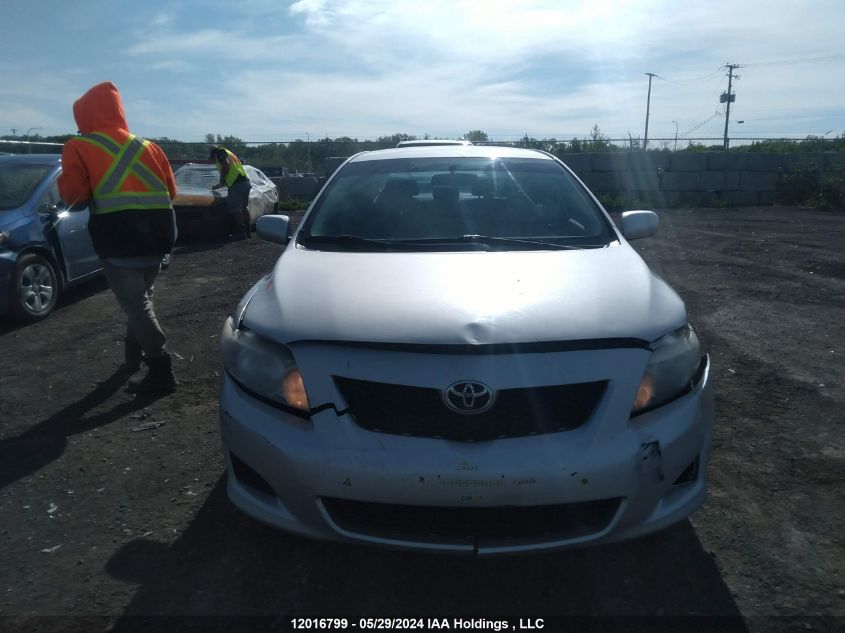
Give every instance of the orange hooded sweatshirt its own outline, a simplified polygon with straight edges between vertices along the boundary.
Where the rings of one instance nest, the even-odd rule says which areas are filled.
[[[126,210],[115,213],[91,214],[88,227],[97,253],[101,258],[114,257],[130,257],[171,252],[176,233],[172,207],[160,210]],[[80,139],[73,138],[65,143],[62,154],[62,172],[57,182],[61,198],[70,205],[83,204],[93,198],[93,192],[102,180],[112,163],[112,157],[99,147]],[[129,132],[120,95],[113,83],[103,82],[91,88],[72,105],[78,129],[82,134],[103,133],[120,145],[127,141]],[[165,183],[170,199],[176,196],[176,186],[172,170],[164,152],[151,141],[138,159]],[[150,192],[150,186],[131,172],[120,187],[120,192]]]
[[[93,190],[98,185],[111,164],[112,160],[105,152],[83,141],[71,139],[64,146],[62,154],[62,173],[58,180],[59,191],[63,200],[69,204],[82,203],[93,197]],[[121,145],[128,139],[129,132],[120,95],[114,84],[110,82],[103,82],[91,88],[73,104],[73,111],[78,129],[82,134],[97,132],[104,133]],[[164,152],[153,142],[139,159],[164,182],[172,199],[177,194],[172,170]],[[129,174],[121,189],[125,192],[148,191],[148,186],[133,174]]]

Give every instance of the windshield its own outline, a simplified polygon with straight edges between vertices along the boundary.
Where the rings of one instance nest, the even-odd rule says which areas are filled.
[[[556,162],[546,159],[463,157],[375,160],[349,163],[333,180],[310,215],[299,238],[300,243],[309,247],[322,247],[330,243],[339,248],[361,250],[381,250],[387,245],[417,246],[453,250],[476,250],[480,245],[509,250],[513,248],[548,249],[564,244],[580,247],[604,246],[614,239],[602,214],[580,185]]]
[[[214,165],[185,165],[174,171],[174,178],[178,189],[195,189],[210,190],[212,186],[218,183],[221,178],[217,169]]]
[[[48,165],[3,164],[0,168],[0,210],[8,210],[20,207],[27,201],[52,168]]]

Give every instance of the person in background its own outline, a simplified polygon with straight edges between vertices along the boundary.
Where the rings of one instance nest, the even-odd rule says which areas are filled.
[[[143,359],[150,369],[142,380],[130,380],[128,390],[140,394],[171,393],[177,386],[164,334],[155,314],[153,303],[154,283],[159,273],[162,256],[171,253],[177,234],[175,215],[170,201],[177,194],[174,176],[166,155],[158,146],[129,132],[120,93],[112,82],[103,82],[91,88],[73,104],[73,112],[80,135],[65,142],[62,153],[62,172],[58,180],[59,193],[72,210],[88,207],[90,211],[88,228],[96,252],[102,261],[108,283],[127,319],[125,339],[125,367],[130,373],[139,370]]]
[[[220,175],[220,180],[211,190],[228,187],[227,203],[229,224],[232,236],[247,238],[251,237],[251,222],[248,210],[248,204],[251,185],[245,170],[241,162],[234,153],[222,147],[213,146],[209,158],[214,161]]]

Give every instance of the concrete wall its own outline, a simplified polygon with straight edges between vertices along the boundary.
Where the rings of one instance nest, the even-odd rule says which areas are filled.
[[[841,168],[845,158],[839,153],[780,154],[719,152],[705,152],[624,151],[608,153],[589,153],[565,155],[562,160],[598,195],[626,196],[659,206],[698,205],[718,202],[739,206],[771,205],[792,186],[787,176],[798,173],[817,182],[823,172]]]
[[[272,177],[269,179],[276,184],[281,199],[293,199],[310,200],[314,198],[324,183],[326,178],[314,177]]]
[[[564,154],[563,160],[597,196],[625,196],[656,207],[670,207],[683,205],[698,206],[718,203],[736,206],[771,205],[789,195],[795,187],[818,183],[822,174],[845,169],[845,155],[836,152],[797,154],[783,154],[716,152],[621,151],[602,153]],[[325,177],[271,177],[279,189],[282,199],[294,198],[308,200],[314,197],[325,182]],[[345,159],[332,158],[332,171]],[[801,184],[788,176],[801,173]]]

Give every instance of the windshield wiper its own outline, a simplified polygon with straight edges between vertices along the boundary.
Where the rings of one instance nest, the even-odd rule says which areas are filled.
[[[300,238],[300,243],[306,246],[313,245],[328,245],[358,247],[376,247],[380,250],[390,250],[396,247],[403,249],[415,249],[415,245],[389,240],[366,238],[350,234],[342,234],[340,235],[317,236],[311,235],[305,235]]]
[[[563,244],[539,240],[533,240],[517,238],[492,236],[473,234],[465,234],[459,237],[449,238],[433,238],[429,240],[415,240],[414,243],[444,244],[467,243],[486,245],[491,245],[536,247],[542,250],[578,250],[587,247],[593,247],[597,245],[579,245]]]

